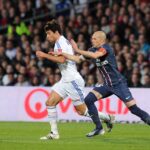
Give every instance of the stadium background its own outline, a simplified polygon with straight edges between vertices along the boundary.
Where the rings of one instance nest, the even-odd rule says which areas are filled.
[[[60,72],[58,69],[56,64],[46,60],[39,60],[35,55],[35,50],[51,51],[50,45],[45,39],[45,34],[43,28],[44,25],[49,19],[56,18],[60,24],[64,35],[69,39],[74,38],[81,49],[86,49],[90,47],[90,36],[94,31],[101,30],[105,31],[107,34],[109,44],[113,46],[116,56],[119,70],[127,79],[129,87],[144,88],[150,87],[150,26],[150,4],[148,0],[103,0],[99,1],[95,0],[35,0],[0,0],[0,85],[5,86],[51,86],[60,79]],[[95,65],[86,61],[77,67],[84,78],[86,82],[86,87],[92,87],[95,85],[101,84],[101,77],[96,78],[96,74],[97,74]]]
[[[36,50],[41,50],[47,52],[53,50],[53,45],[50,45],[45,39],[45,34],[43,27],[47,21],[53,18],[57,19],[62,29],[63,34],[69,39],[74,38],[81,49],[87,49],[91,46],[90,41],[90,37],[93,32],[99,30],[103,30],[107,34],[108,42],[114,49],[117,61],[119,71],[126,77],[129,87],[134,90],[134,95],[137,100],[138,104],[144,104],[143,108],[149,111],[147,96],[149,98],[150,84],[150,5],[149,1],[131,0],[132,1],[122,0],[71,0],[37,0],[33,1],[29,0],[1,0],[0,4],[0,81],[1,98],[0,121],[45,121],[46,114],[43,118],[38,119],[30,116],[28,117],[32,119],[24,119],[25,115],[18,117],[20,108],[28,114],[25,107],[25,101],[28,93],[36,89],[40,88],[50,93],[50,87],[54,85],[61,77],[60,72],[56,64],[47,60],[38,59],[35,55]],[[92,62],[86,61],[79,65],[78,66],[78,70],[84,78],[86,83],[86,87],[90,88],[102,84],[102,77],[96,69],[96,66]],[[45,93],[37,92],[30,99],[29,105],[34,113],[39,115],[46,111],[44,103],[47,97],[44,97]],[[109,110],[105,107],[110,107],[110,109],[120,109],[116,100],[116,98],[110,98],[111,100],[110,106],[103,106],[105,108],[100,110],[118,116],[120,115]],[[115,121],[127,121],[131,122],[140,120],[128,113],[123,115],[127,117],[120,116],[120,120],[117,116]],[[68,120],[82,120],[82,118],[77,115],[70,117],[67,109],[66,116],[68,116]],[[13,106],[19,111],[12,111],[12,113],[8,113],[5,108],[11,108],[12,104],[17,104]],[[58,107],[60,119],[64,119],[62,110]],[[63,102],[66,107],[67,102]],[[45,88],[49,86],[49,90]],[[86,88],[85,91],[89,91]],[[115,104],[118,107],[114,107]]]
[[[150,102],[149,100],[150,94],[150,0],[0,0],[0,150],[10,150],[39,150],[43,149],[66,150],[82,150],[86,148],[86,150],[96,149],[111,150],[150,150],[150,137],[149,126],[143,124],[124,124],[124,122],[140,122],[139,118],[131,115],[122,103],[114,96],[103,100],[97,103],[98,109],[108,113],[116,115],[116,122],[123,122],[123,124],[116,123],[112,132],[103,137],[98,136],[90,140],[83,136],[90,131],[93,127],[89,119],[84,123],[83,118],[76,114],[69,98],[58,105],[59,119],[63,122],[59,122],[59,127],[61,139],[57,141],[40,141],[39,137],[43,136],[49,130],[49,126],[47,122],[47,114],[44,103],[50,91],[50,87],[56,82],[60,80],[60,72],[55,64],[49,61],[37,59],[35,55],[36,50],[42,50],[46,52],[51,51],[53,46],[48,43],[45,39],[45,34],[43,30],[44,23],[53,18],[56,18],[60,24],[64,35],[69,39],[74,38],[81,49],[86,49],[90,47],[90,36],[94,31],[101,30],[107,32],[108,43],[113,46],[116,56],[119,70],[127,79],[128,84],[140,107],[150,113]],[[95,85],[100,85],[102,82],[102,77],[96,78],[98,73],[94,64],[87,61],[78,66],[78,69],[86,81],[86,87],[85,91],[87,92]],[[79,123],[74,123],[74,121],[79,121]]]

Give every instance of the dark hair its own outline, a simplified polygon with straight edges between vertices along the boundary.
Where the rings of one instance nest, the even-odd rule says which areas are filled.
[[[45,26],[44,27],[45,32],[49,30],[52,30],[50,31],[54,32],[58,31],[59,33],[60,34],[61,34],[61,30],[60,26],[55,19],[52,20],[47,22]]]

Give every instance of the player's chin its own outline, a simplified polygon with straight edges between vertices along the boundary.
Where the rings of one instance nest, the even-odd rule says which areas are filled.
[[[47,39],[47,41],[53,44],[54,43],[55,43],[53,39]]]
[[[93,47],[98,48],[100,46],[96,44],[92,44]]]

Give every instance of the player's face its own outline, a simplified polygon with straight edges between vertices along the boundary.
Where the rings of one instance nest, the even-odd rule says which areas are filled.
[[[46,33],[46,37],[48,41],[52,43],[56,41],[56,38],[55,33],[50,30],[49,29]]]
[[[97,35],[93,34],[91,40],[93,48],[94,47],[99,47],[101,39],[100,41],[100,39]]]

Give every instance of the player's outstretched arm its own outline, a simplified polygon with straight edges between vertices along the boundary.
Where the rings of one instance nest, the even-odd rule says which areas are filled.
[[[88,51],[79,49],[76,42],[73,40],[70,41],[70,42],[75,52],[76,52],[86,57],[93,58],[95,59],[103,56],[107,53],[105,49],[99,51],[93,52]]]
[[[80,63],[85,60],[83,56],[73,55],[66,53],[62,52],[64,53],[60,52],[62,53],[58,52],[53,52],[53,55],[62,56],[63,56],[67,59],[68,59],[77,63]],[[51,54],[50,52],[49,54]]]
[[[65,58],[76,62],[76,63],[80,63],[85,60],[83,57],[77,55],[73,55],[65,53],[62,53],[62,54]]]
[[[64,56],[60,55],[62,56],[58,55],[57,56],[48,54],[41,51],[36,51],[36,56],[40,58],[47,59],[54,62],[59,63],[65,63],[66,60]]]

